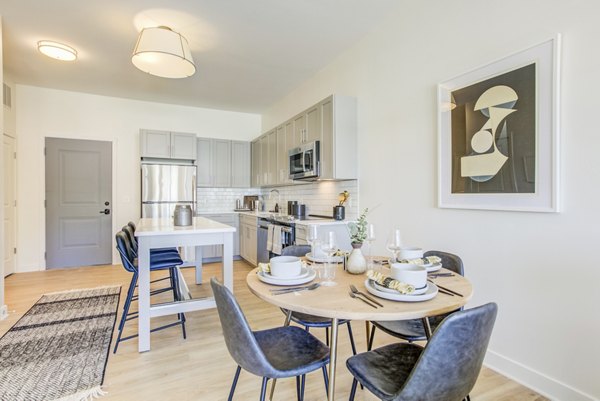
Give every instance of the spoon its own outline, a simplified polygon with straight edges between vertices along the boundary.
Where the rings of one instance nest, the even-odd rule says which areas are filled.
[[[365,294],[357,289],[353,284],[350,284],[350,288],[353,293],[355,294],[359,294],[361,295],[372,302],[382,307],[384,306],[374,299],[366,294]]]
[[[353,293],[354,292],[350,291],[349,294],[352,298],[361,300],[362,301],[370,306],[374,308],[377,308],[377,306]]]

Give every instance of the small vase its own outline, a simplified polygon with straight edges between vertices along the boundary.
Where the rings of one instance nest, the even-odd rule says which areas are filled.
[[[347,266],[347,271],[352,274],[361,274],[365,272],[367,267],[367,263],[365,258],[361,251],[362,243],[352,243],[353,249],[348,259]]]

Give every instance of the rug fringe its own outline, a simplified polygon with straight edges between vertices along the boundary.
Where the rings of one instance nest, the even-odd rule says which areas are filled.
[[[89,291],[94,290],[109,288],[119,288],[122,286],[120,285],[114,284],[116,285],[109,285],[101,286],[90,288],[73,289],[46,293],[42,294],[45,295],[54,295],[67,293],[71,293],[89,290]]]
[[[107,395],[107,392],[102,390],[101,386],[95,386],[95,387],[67,396],[54,400],[55,401],[92,401],[97,398]]]

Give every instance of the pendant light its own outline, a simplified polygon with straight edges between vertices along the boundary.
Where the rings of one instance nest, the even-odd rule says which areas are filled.
[[[189,47],[188,43],[185,37],[165,26],[157,26],[159,27],[144,28],[140,33],[132,57],[132,63],[140,70],[156,76],[167,78],[183,78],[191,76],[195,73],[196,69]]]

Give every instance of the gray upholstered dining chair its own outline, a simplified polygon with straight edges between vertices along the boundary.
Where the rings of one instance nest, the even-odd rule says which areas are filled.
[[[422,341],[427,339],[424,326],[421,319],[411,319],[413,320],[390,321],[372,321],[372,326],[367,347],[367,351],[372,348],[375,332],[377,328],[392,336],[411,342],[418,341]],[[464,277],[464,268],[462,260],[459,256],[445,252],[432,250],[424,253],[424,256],[437,256],[441,258],[441,262],[443,267]],[[449,313],[428,318],[433,332],[440,323]]]
[[[354,377],[349,401],[354,400],[358,381],[383,401],[458,401],[467,399],[479,375],[497,314],[497,306],[494,302],[482,306],[453,313],[444,319],[439,325],[425,348],[412,343],[396,343],[350,357],[347,361],[347,366]]]
[[[238,365],[231,388],[228,400],[232,400],[237,382],[242,368],[247,371],[263,378],[260,400],[265,401],[267,383],[269,379],[278,379],[292,377],[296,377],[297,395],[299,401],[303,400],[304,390],[303,385],[305,375],[318,369],[322,370],[327,390],[328,381],[326,366],[329,361],[329,348],[315,337],[306,331],[294,326],[280,327],[258,331],[252,331],[239,305],[231,292],[214,277],[210,280],[217,307],[225,340],[229,353]]]

